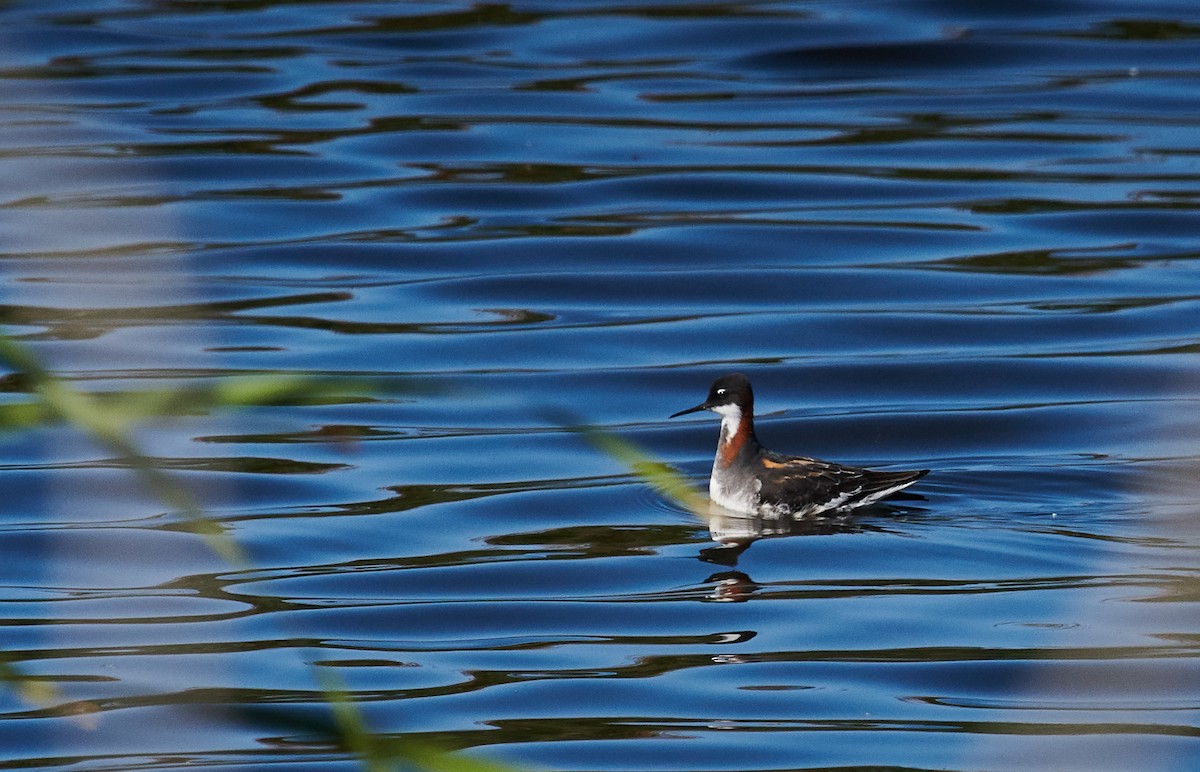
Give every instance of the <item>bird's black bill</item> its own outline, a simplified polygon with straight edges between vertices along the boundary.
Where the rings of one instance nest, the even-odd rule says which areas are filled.
[[[668,417],[673,418],[683,415],[704,410],[708,408],[707,403],[703,403],[676,413]]]

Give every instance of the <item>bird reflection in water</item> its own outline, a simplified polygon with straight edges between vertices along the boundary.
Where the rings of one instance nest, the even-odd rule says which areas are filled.
[[[827,517],[778,517],[761,514],[740,514],[727,509],[711,501],[705,517],[714,545],[701,549],[698,556],[703,561],[732,568],[736,566],[741,555],[755,542],[761,539],[791,536],[814,536],[887,531],[877,516],[897,511],[895,506],[883,504]],[[706,581],[714,585],[708,600],[720,602],[739,602],[747,600],[762,587],[742,571],[731,570],[714,573]],[[902,498],[923,499],[919,495],[901,494]]]

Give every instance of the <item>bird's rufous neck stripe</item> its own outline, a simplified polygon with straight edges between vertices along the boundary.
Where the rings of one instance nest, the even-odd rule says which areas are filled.
[[[734,433],[725,440],[721,445],[720,451],[719,455],[723,466],[730,466],[744,445],[749,434],[747,423],[744,418],[738,425]]]

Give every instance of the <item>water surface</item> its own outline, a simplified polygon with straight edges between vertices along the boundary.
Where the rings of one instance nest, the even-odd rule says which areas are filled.
[[[153,2],[17,0],[0,5],[0,313],[7,330],[80,390],[117,395],[259,374],[338,376],[336,398],[230,412],[198,408],[139,428],[139,446],[195,492],[251,562],[228,564],[114,454],[53,423],[0,434],[0,595],[5,662],[58,690],[48,705],[0,696],[0,767],[73,770],[352,769],[353,755],[292,719],[327,715],[319,673],[343,682],[377,732],[420,737],[481,757],[560,770],[998,769],[1191,769],[1200,750],[1200,530],[1200,155],[1200,16],[1189,2],[660,2]],[[700,400],[712,378],[737,369],[756,383],[760,437],[771,447],[850,463],[935,470],[892,506],[792,527],[735,555],[715,551],[708,527],[547,416],[562,409],[642,445],[703,485],[717,434],[712,416],[665,417]],[[7,377],[0,406],[30,402],[28,381]]]

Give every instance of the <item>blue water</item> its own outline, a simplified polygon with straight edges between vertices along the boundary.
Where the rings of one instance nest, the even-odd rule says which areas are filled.
[[[1187,770],[1200,758],[1200,13],[1193,2],[579,2],[151,2],[147,0],[16,0],[0,5],[0,310],[5,330],[81,391],[120,395],[262,375],[335,376],[333,395],[235,411],[197,407],[136,427],[138,446],[197,496],[250,563],[228,563],[112,451],[57,423],[21,423],[31,384],[10,370],[0,383],[0,649],[5,665],[55,690],[41,701],[0,693],[0,768],[93,770],[358,769],[353,754],[314,729],[329,717],[322,675],[344,684],[373,729],[520,766],[564,770]],[[717,549],[707,525],[560,424],[563,411],[639,444],[704,487],[718,429],[709,413],[668,421],[728,371],[745,371],[756,385],[760,437],[771,448],[856,464],[934,470],[905,497],[854,516],[796,523],[712,522],[759,539],[738,555]]]

